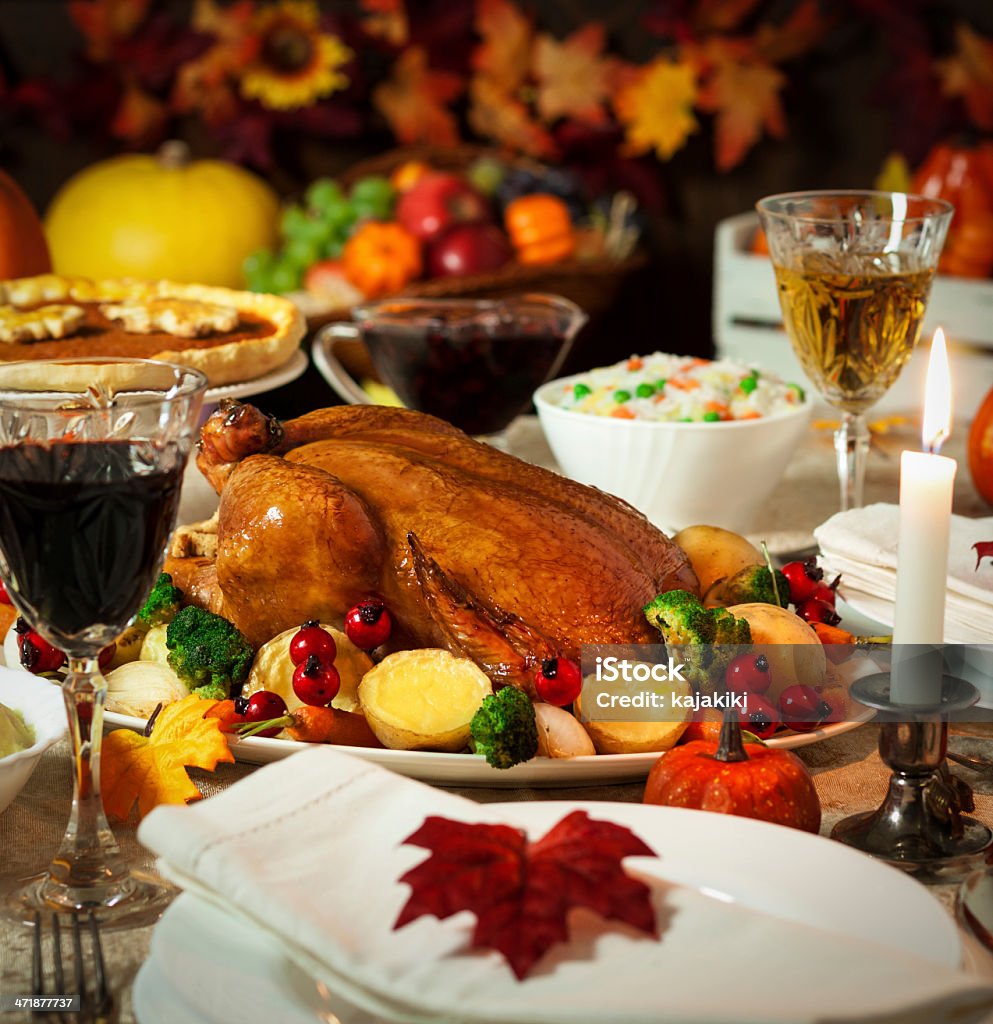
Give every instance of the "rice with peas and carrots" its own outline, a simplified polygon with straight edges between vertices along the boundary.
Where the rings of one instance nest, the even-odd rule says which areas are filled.
[[[805,400],[802,388],[734,360],[711,360],[657,353],[644,356],[633,356],[612,366],[596,369],[575,377],[565,385],[556,402],[562,409],[613,418],[676,422],[714,422],[762,418],[789,410]]]

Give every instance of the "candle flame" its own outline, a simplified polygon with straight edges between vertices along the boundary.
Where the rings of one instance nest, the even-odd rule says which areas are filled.
[[[952,422],[952,400],[950,370],[944,331],[940,327],[935,330],[931,346],[926,380],[922,435],[922,444],[925,451],[936,454],[950,434]]]

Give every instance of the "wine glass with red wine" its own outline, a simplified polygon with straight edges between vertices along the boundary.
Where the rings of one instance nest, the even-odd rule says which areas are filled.
[[[314,348],[315,362],[337,390],[354,403],[369,403],[372,399],[349,376],[330,349],[335,339],[361,339],[380,379],[393,390],[406,407],[441,418],[484,441],[506,450],[505,431],[512,421],[529,408],[534,390],[557,373],[587,317],[577,305],[562,297],[537,292],[494,298],[394,298],[358,306],[352,312],[355,324],[332,323],[321,330]]]
[[[101,797],[99,765],[106,686],[98,665],[98,654],[119,635],[142,605],[159,573],[178,508],[181,484],[207,382],[203,374],[181,366],[145,360],[95,358],[0,364],[0,571],[16,609],[44,639],[66,653],[69,667],[63,685],[75,769],[72,809],[65,837],[46,874],[11,894],[6,909],[26,921],[39,909],[71,912],[91,909],[109,923],[137,923],[156,918],[173,890],[153,877],[129,872],[106,821]]]

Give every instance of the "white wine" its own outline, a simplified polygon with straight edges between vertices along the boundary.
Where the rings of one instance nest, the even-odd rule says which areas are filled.
[[[827,401],[848,412],[861,413],[873,405],[891,386],[910,357],[918,339],[933,277],[933,270],[847,274],[810,268],[796,270],[774,265],[786,330],[804,370]]]

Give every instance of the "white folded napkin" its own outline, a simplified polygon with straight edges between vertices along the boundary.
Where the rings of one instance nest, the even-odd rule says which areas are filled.
[[[821,563],[828,574],[842,573],[842,595],[853,591],[871,598],[881,620],[892,623],[892,605],[895,599],[899,510],[897,505],[880,503],[835,514],[813,532],[822,553]],[[972,519],[953,514],[951,522],[946,604],[945,641],[949,643],[993,643],[993,563],[985,558],[977,570],[974,544],[993,540],[993,517]]]
[[[525,981],[519,983],[498,953],[468,949],[474,917],[461,913],[443,922],[425,917],[395,932],[391,928],[410,891],[397,878],[427,855],[422,849],[399,845],[431,814],[469,821],[515,821],[507,808],[491,809],[398,776],[324,746],[264,767],[217,796],[191,807],[160,807],[143,822],[138,838],[160,856],[160,866],[172,879],[227,908],[234,928],[248,920],[276,937],[297,965],[353,1004],[389,1020],[438,1024],[514,1022],[518,1024],[725,1024],[796,1024],[873,1020],[914,1024],[974,1021],[993,1007],[993,988],[978,979],[889,948],[779,919],[703,895],[694,889],[651,880],[661,942],[618,926],[605,926],[585,911],[573,915],[570,943],[552,948]],[[816,879],[826,898],[844,878]],[[631,869],[650,862],[632,858]]]

